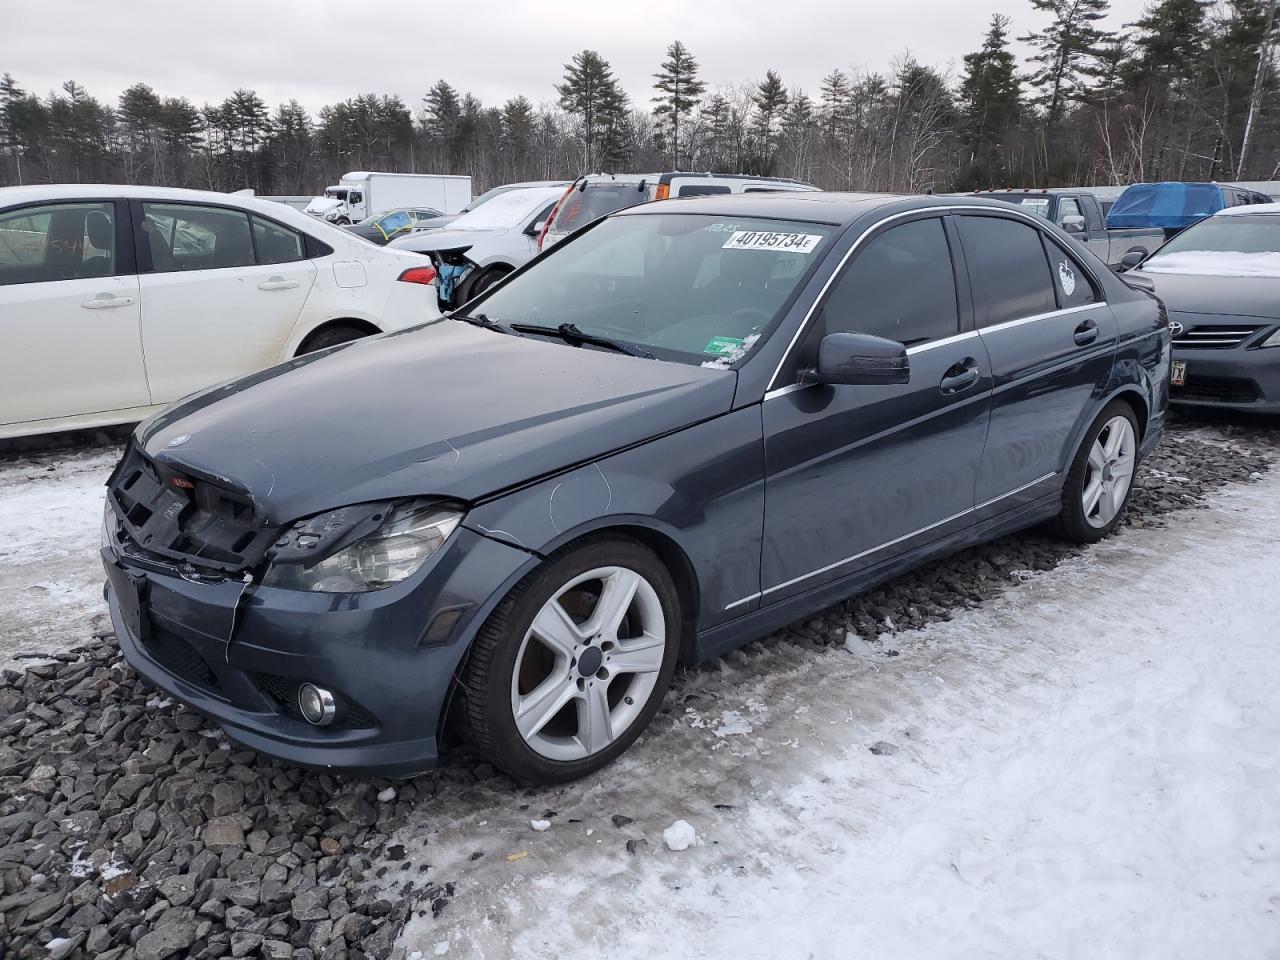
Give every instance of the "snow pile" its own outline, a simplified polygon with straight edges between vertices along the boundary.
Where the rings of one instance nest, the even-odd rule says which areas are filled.
[[[683,851],[695,844],[697,839],[695,829],[686,821],[682,819],[676,821],[663,831],[663,840],[668,849],[674,851]]]
[[[856,656],[868,659],[875,658],[875,652],[871,646],[859,636],[852,632],[847,632],[843,646],[846,651]]]
[[[541,819],[530,820],[530,825],[533,830],[539,832],[543,832],[550,829],[551,823],[549,820]]]
[[[1187,251],[1167,254],[1158,254],[1142,265],[1141,270],[1146,273],[1163,273],[1214,276],[1261,277],[1280,278],[1280,253],[1270,252],[1205,251]]]
[[[377,800],[382,803],[388,803],[394,801],[397,795],[396,791],[393,787],[388,787],[381,791],[377,795]]]

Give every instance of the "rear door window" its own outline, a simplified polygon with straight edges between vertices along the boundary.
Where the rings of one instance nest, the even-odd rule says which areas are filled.
[[[1040,232],[1027,224],[995,216],[970,216],[959,217],[959,230],[966,253],[966,259],[978,297],[978,317],[981,326],[990,326],[1056,310],[1056,288],[1040,238]]]
[[[114,204],[109,202],[52,204],[22,209],[0,214],[0,285],[88,278],[114,275],[116,271],[115,217]]]
[[[242,211],[194,205],[144,202],[142,230],[151,253],[153,272],[171,272],[249,266],[255,263],[248,214]]]
[[[833,287],[823,307],[824,333],[855,332],[878,336],[911,346],[957,334],[959,327],[956,290],[949,247],[941,219],[935,217],[913,221],[892,228],[873,238],[858,254]]]

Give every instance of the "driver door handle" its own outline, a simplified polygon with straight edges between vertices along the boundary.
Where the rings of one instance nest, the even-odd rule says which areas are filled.
[[[257,285],[258,289],[266,291],[283,290],[293,289],[299,286],[300,282],[294,279],[285,279],[279,276],[273,276]]]
[[[961,392],[978,383],[981,375],[976,360],[972,358],[966,358],[948,369],[940,382],[940,392],[948,395]]]
[[[1087,346],[1096,340],[1099,335],[1099,329],[1097,323],[1091,319],[1081,323],[1075,330],[1073,338],[1075,343],[1080,346]]]
[[[133,297],[117,297],[107,294],[101,294],[91,299],[81,303],[81,307],[87,309],[107,309],[128,306],[134,303]]]

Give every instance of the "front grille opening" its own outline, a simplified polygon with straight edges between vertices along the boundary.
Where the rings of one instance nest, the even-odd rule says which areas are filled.
[[[126,518],[129,523],[135,526],[144,526],[152,515],[152,511],[141,504],[136,504],[126,513]]]
[[[1173,387],[1171,393],[1172,399],[1179,400],[1243,404],[1255,402],[1259,396],[1256,385],[1251,381],[1246,379],[1226,377],[1197,376],[1189,379],[1185,385]]]
[[[1262,328],[1257,326],[1219,327],[1204,326],[1200,327],[1190,327],[1172,341],[1175,347],[1182,348],[1205,349],[1231,349],[1240,345],[1253,336]]]
[[[272,700],[281,714],[305,723],[297,703],[298,689],[302,681],[267,673],[257,673],[255,677],[257,687]],[[338,693],[338,716],[331,728],[362,729],[372,728],[378,726],[376,718],[361,706],[342,694]]]
[[[154,659],[170,673],[194,685],[214,693],[220,693],[222,688],[216,673],[191,644],[172,632],[153,626],[143,645]]]

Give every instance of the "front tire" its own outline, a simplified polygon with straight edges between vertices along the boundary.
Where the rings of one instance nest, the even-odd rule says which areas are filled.
[[[464,736],[493,764],[519,780],[537,785],[578,779],[607,765],[624,752],[652,720],[669,686],[679,651],[682,619],[678,593],[665,566],[650,550],[627,538],[609,537],[572,547],[523,579],[490,615],[477,636],[466,665],[463,682],[465,703],[461,715]]]
[[[1062,511],[1054,522],[1054,531],[1064,539],[1082,543],[1097,542],[1111,533],[1121,521],[1132,491],[1132,482],[1138,459],[1138,422],[1131,406],[1121,399],[1109,404],[1094,421],[1074,459],[1064,487]]]

